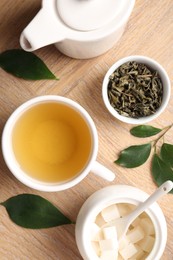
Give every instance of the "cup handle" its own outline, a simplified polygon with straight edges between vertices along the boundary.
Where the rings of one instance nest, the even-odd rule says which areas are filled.
[[[95,161],[92,166],[92,167],[91,171],[96,175],[103,178],[104,179],[108,181],[113,181],[115,177],[115,174],[107,168],[101,164],[99,162]]]

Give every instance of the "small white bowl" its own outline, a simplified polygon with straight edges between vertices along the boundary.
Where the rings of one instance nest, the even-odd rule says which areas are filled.
[[[105,105],[110,113],[116,118],[123,122],[125,122],[131,124],[144,124],[153,120],[157,118],[165,109],[167,105],[170,98],[171,92],[171,85],[170,80],[166,71],[165,70],[159,63],[152,59],[148,57],[144,56],[140,56],[134,55],[136,56],[129,56],[122,59],[121,59],[111,66],[109,70],[107,72],[104,78],[102,86],[102,94]],[[120,66],[125,63],[130,61],[136,61],[136,62],[145,64],[148,67],[155,71],[157,71],[160,77],[163,84],[163,96],[161,105],[153,115],[137,118],[133,118],[120,115],[111,105],[108,98],[108,94],[107,92],[109,80],[109,76]]]
[[[111,185],[100,190],[91,195],[86,201],[83,205],[80,210],[77,218],[75,230],[76,242],[79,250],[84,260],[98,260],[100,259],[96,254],[92,246],[91,241],[91,226],[94,222],[97,215],[105,208],[111,205],[121,203],[126,203],[136,205],[145,200],[150,196],[143,191],[135,187],[126,185]],[[160,259],[164,251],[167,239],[167,227],[165,218],[161,209],[155,201],[145,212],[149,217],[154,225],[155,233],[155,242],[153,248],[150,253],[145,260],[155,260]]]

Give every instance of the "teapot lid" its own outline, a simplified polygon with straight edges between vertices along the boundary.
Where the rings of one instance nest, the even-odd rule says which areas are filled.
[[[57,0],[57,6],[59,14],[62,20],[65,24],[73,29],[83,31],[89,31],[101,28],[102,27],[112,21],[122,10],[126,1],[118,0]]]

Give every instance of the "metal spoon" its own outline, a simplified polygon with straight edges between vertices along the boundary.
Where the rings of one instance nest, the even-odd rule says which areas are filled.
[[[120,241],[126,233],[129,227],[134,220],[143,212],[152,204],[157,201],[160,197],[166,194],[172,189],[173,189],[173,182],[171,181],[167,181],[161,185],[153,194],[149,196],[149,198],[145,201],[141,203],[137,206],[135,210],[128,215],[127,216],[116,219],[104,225],[103,227],[114,226],[116,227],[118,239]]]

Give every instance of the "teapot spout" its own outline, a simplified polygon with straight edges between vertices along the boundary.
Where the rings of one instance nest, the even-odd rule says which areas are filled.
[[[42,8],[37,14],[34,18],[23,31],[21,34],[20,39],[20,44],[22,48],[26,51],[33,51],[45,46],[64,40],[65,38],[62,32],[62,29],[56,15],[55,10],[42,7]]]

